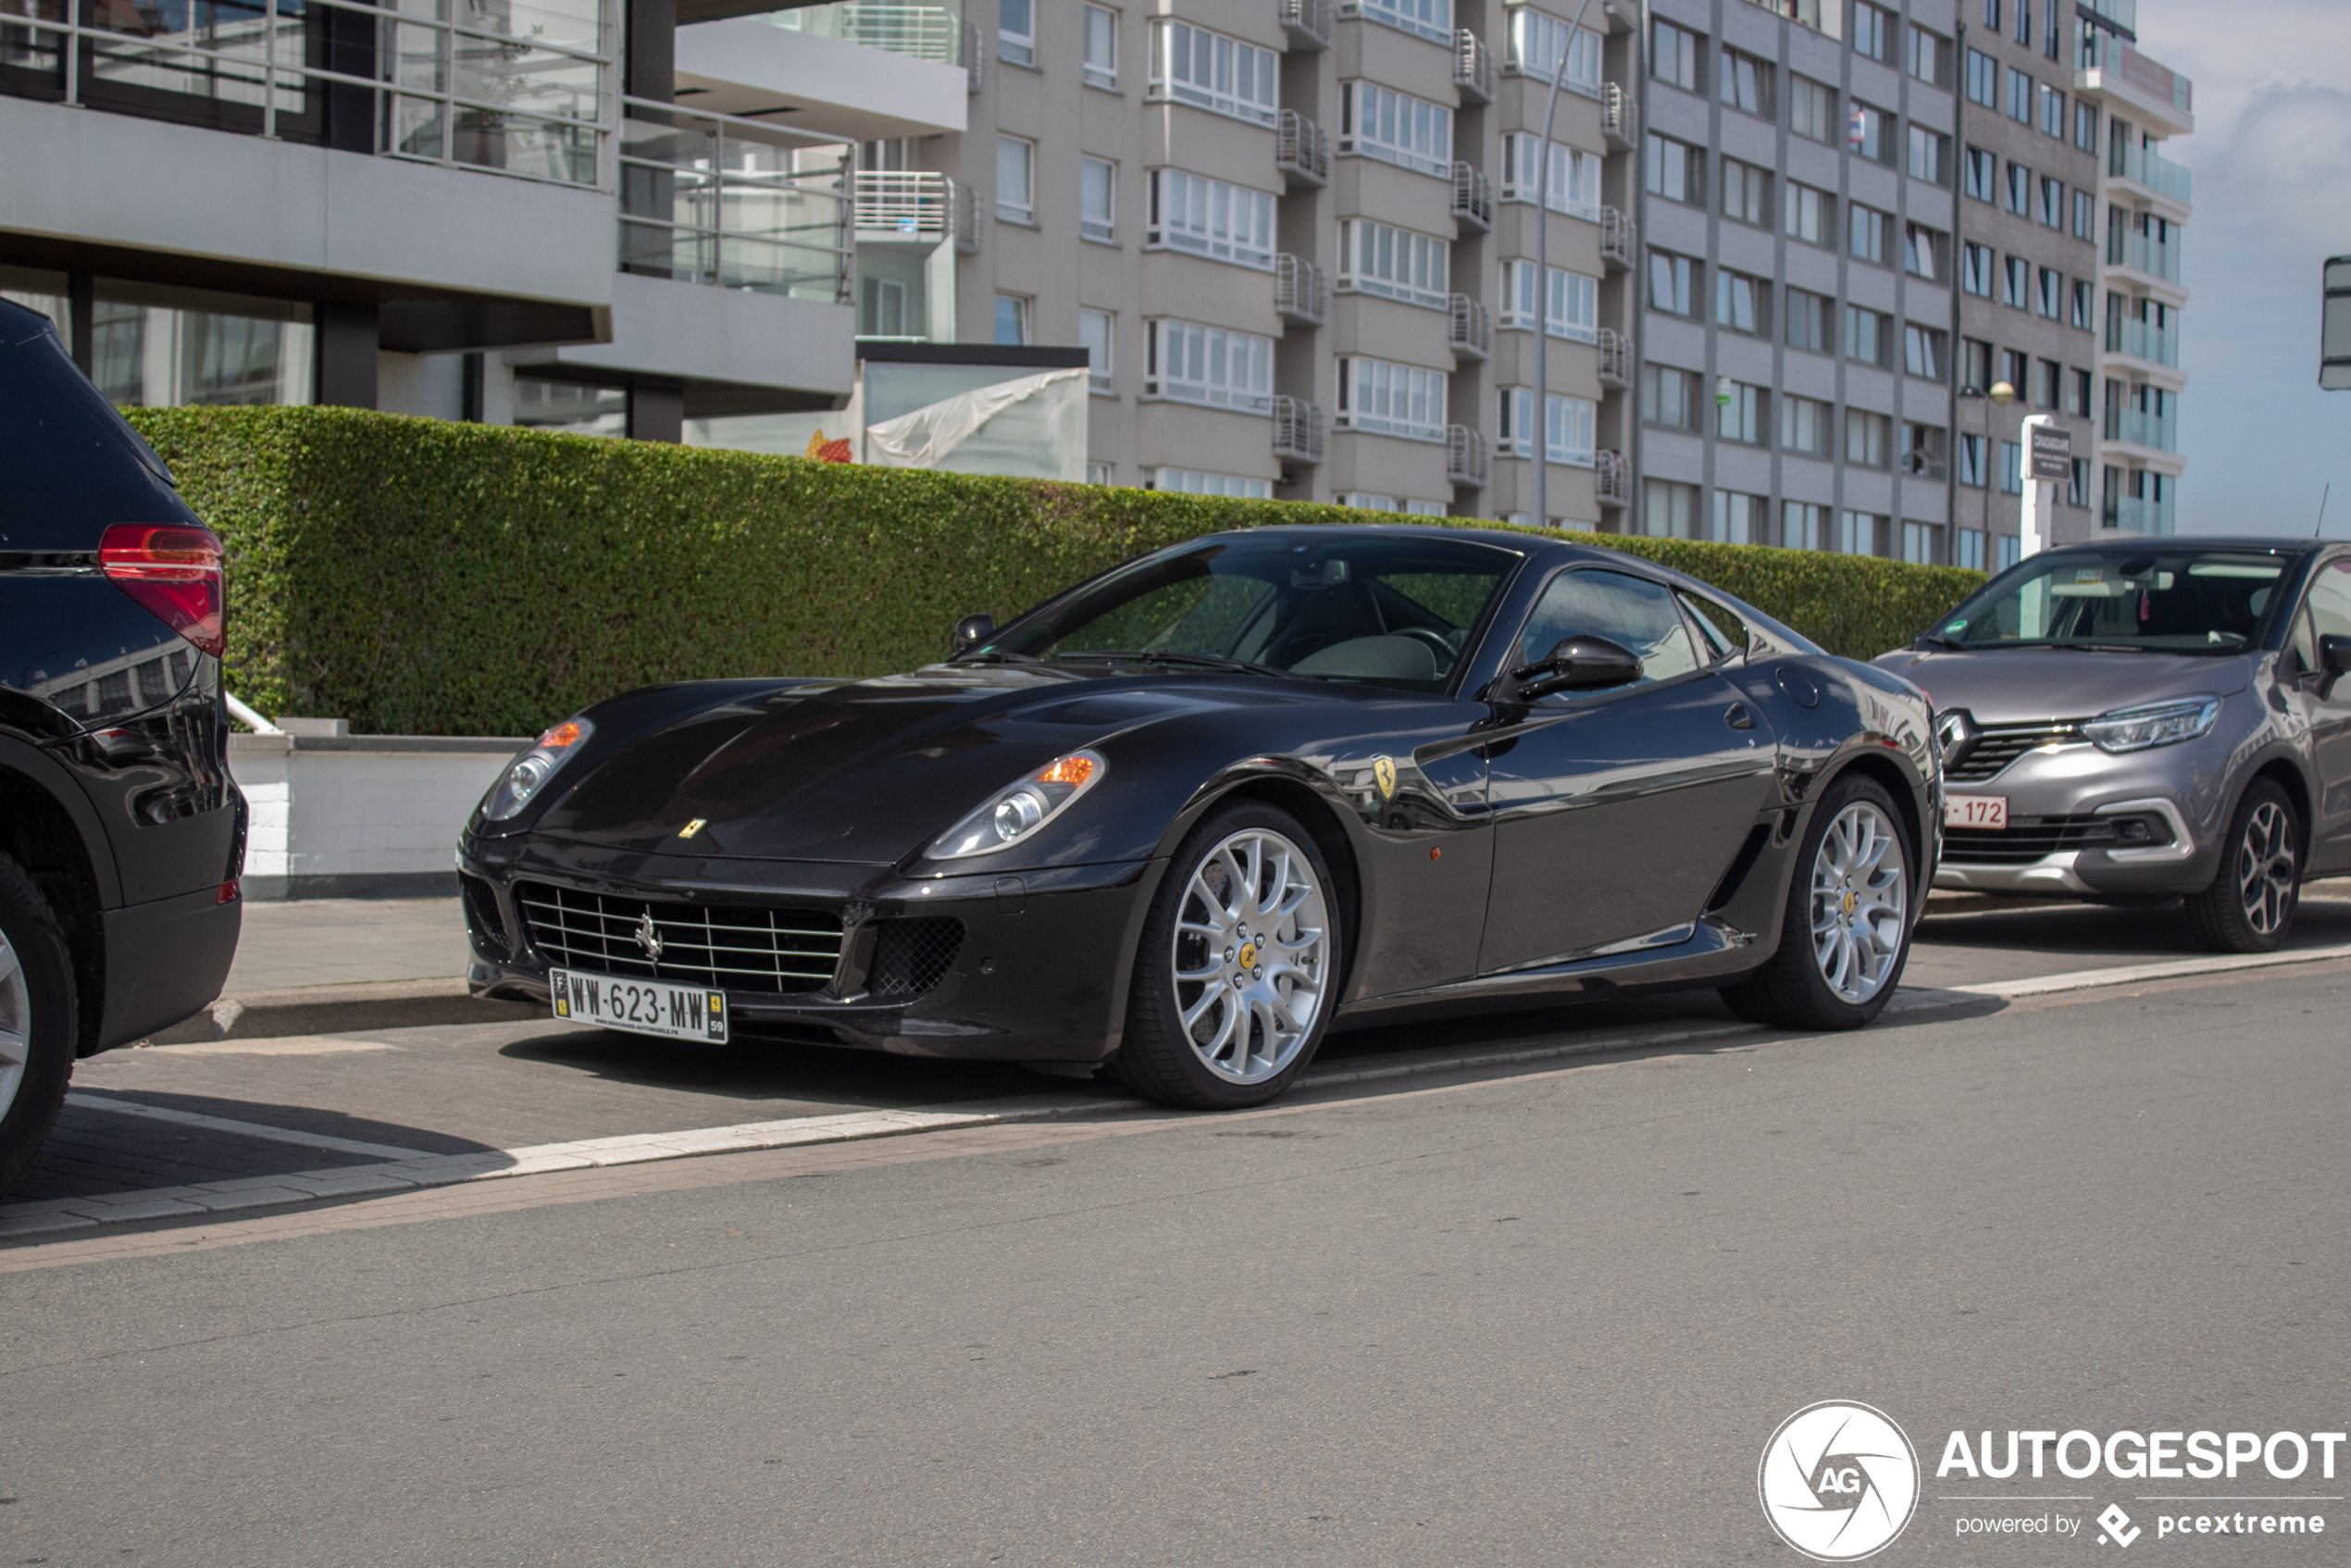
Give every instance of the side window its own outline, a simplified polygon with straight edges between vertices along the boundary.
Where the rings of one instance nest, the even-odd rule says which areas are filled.
[[[1723,605],[1709,597],[1683,591],[1677,596],[1710,649],[1709,662],[1748,650],[1751,644],[1751,636],[1744,621]]]
[[[2307,597],[2309,626],[2296,628],[2295,651],[2303,656],[2305,669],[2319,668],[2317,639],[2331,635],[2351,637],[2351,560],[2340,560],[2327,566],[2313,580]]]
[[[1540,659],[1561,640],[1576,634],[1598,635],[1623,644],[1643,660],[1642,683],[1669,679],[1698,668],[1700,661],[1689,633],[1667,588],[1606,568],[1564,571],[1547,587],[1522,631],[1519,651],[1521,665]]]

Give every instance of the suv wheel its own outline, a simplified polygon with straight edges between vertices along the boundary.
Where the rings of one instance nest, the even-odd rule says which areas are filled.
[[[0,855],[0,1194],[5,1194],[38,1153],[62,1107],[74,1055],[75,998],[67,945],[46,900],[15,863]]]
[[[2201,940],[2214,952],[2261,953],[2277,948],[2291,928],[2298,902],[2300,824],[2293,803],[2283,789],[2270,779],[2257,779],[2241,797],[2225,839],[2222,862],[2211,886],[2188,897],[2185,903]]]

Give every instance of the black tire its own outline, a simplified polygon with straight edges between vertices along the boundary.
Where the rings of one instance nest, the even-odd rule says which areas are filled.
[[[1260,801],[1241,800],[1215,808],[1187,836],[1156,891],[1138,942],[1122,1046],[1111,1062],[1113,1076],[1132,1090],[1163,1105],[1203,1110],[1240,1109],[1271,1101],[1306,1071],[1328,1028],[1344,964],[1342,915],[1329,869],[1312,839],[1292,815]],[[1250,899],[1263,891],[1263,877],[1301,876],[1313,892],[1267,930],[1241,931],[1258,913],[1235,916],[1236,938],[1221,949],[1204,936],[1203,904],[1195,894],[1195,874],[1236,890],[1242,885],[1220,854],[1235,841],[1266,846],[1252,864],[1263,874]],[[1313,1006],[1302,1027],[1282,1036],[1279,1018],[1294,1020],[1295,999],[1311,982]],[[1267,858],[1276,840],[1297,857],[1286,872]],[[1271,1047],[1259,1072],[1250,1041],[1262,1036]],[[1214,973],[1202,981],[1185,965],[1204,965]],[[1297,942],[1279,936],[1287,927]]]
[[[0,858],[0,1194],[6,1194],[37,1155],[60,1113],[72,1066],[77,1036],[76,998],[68,945],[47,901],[14,860]]]
[[[2302,826],[2291,797],[2273,781],[2264,778],[2249,784],[2233,814],[2225,839],[2221,862],[2211,886],[2187,896],[2184,903],[2199,940],[2208,948],[2220,952],[2255,953],[2275,950],[2290,932],[2298,904]]]
[[[1820,798],[1797,850],[1778,948],[1763,966],[1742,981],[1719,989],[1727,1007],[1743,1019],[1782,1027],[1818,1030],[1849,1030],[1868,1024],[1884,1009],[1897,988],[1909,951],[1920,889],[1916,886],[1912,845],[1904,831],[1904,818],[1889,791],[1868,776],[1847,772],[1834,781]],[[1892,926],[1897,939],[1888,963],[1869,982],[1865,994],[1845,995],[1832,984],[1815,942],[1815,875],[1832,829],[1856,811],[1874,814],[1875,828],[1901,858],[1889,887],[1843,892],[1841,903],[1822,906],[1835,915],[1847,933],[1866,925],[1872,952],[1883,955],[1886,927]],[[1899,909],[1885,914],[1884,894],[1899,890]],[[1876,912],[1866,921],[1852,918],[1865,909]],[[1848,937],[1844,945],[1852,950],[1858,941]]]

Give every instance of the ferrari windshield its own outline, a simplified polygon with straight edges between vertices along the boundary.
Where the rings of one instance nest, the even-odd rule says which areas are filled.
[[[2005,573],[1930,630],[1927,642],[1975,650],[2034,646],[2204,653],[2234,652],[2254,641],[2293,557],[2260,548],[2162,548],[2137,543],[2089,552],[2069,551]]]
[[[1522,556],[1514,551],[1474,541],[1336,530],[1325,540],[1285,532],[1223,537],[1147,557],[1012,628],[962,656],[1101,662],[1161,662],[1188,667],[1256,667],[1293,674],[1434,691],[1443,690],[1486,606]]]

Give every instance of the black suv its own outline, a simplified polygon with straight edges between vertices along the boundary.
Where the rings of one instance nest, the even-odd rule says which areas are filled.
[[[229,775],[221,669],[225,612],[221,544],[177,494],[166,467],[75,365],[46,317],[0,299],[0,1193],[33,1158],[60,1110],[74,1059],[137,1040],[193,1014],[218,996],[238,942],[245,804]]]

